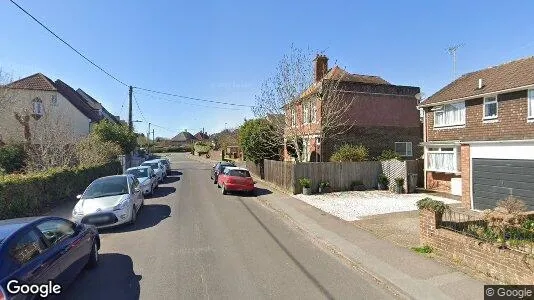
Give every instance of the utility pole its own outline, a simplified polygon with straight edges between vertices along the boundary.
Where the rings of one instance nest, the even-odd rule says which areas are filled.
[[[458,49],[464,45],[463,42],[462,44],[458,44],[450,47],[447,49],[448,53],[452,56],[453,62],[453,77],[455,80],[457,76],[456,73],[456,53]]]
[[[132,110],[132,103],[133,87],[131,86],[129,86],[129,97],[128,114],[128,124],[130,131],[133,131],[133,127]]]
[[[131,86],[129,86],[129,96],[128,115],[128,123],[129,131],[132,132],[133,132],[133,128],[132,109],[132,101],[133,87]],[[127,153],[125,157],[125,164],[127,168],[130,168],[132,165],[132,157],[131,153]]]
[[[154,143],[155,141],[155,133],[153,132],[155,132],[153,128],[152,130],[152,139]]]
[[[150,153],[150,135],[151,129],[150,131],[151,124],[149,121],[148,128],[147,141],[148,145],[147,146]]]

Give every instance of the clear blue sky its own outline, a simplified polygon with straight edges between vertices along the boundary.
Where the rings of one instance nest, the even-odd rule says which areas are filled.
[[[452,61],[445,49],[452,44],[466,43],[458,52],[458,73],[464,73],[534,54],[534,1],[259,1],[116,1],[102,0],[80,1],[55,0],[41,1],[18,0],[19,4],[96,62],[129,84],[195,97],[252,105],[262,81],[272,73],[282,55],[288,52],[292,43],[298,47],[325,50],[330,59],[331,65],[335,62],[353,73],[378,75],[395,84],[419,86],[428,97],[452,79]],[[0,21],[3,29],[0,38],[0,67],[18,78],[41,72],[53,79],[60,78],[75,88],[80,87],[99,100],[112,112],[126,118],[128,110],[120,108],[127,98],[127,89],[111,80],[67,48],[6,0],[0,2]],[[248,108],[237,111],[193,106],[191,100],[159,99],[138,92],[136,96],[146,119],[171,130],[156,128],[156,135],[171,137],[183,129],[196,132],[204,127],[210,133],[240,124],[244,118],[253,116]],[[146,133],[147,123],[137,123],[135,128]],[[134,119],[143,119],[134,105]]]

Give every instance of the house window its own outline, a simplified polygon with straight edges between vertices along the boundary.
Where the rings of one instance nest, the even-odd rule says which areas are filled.
[[[308,124],[310,121],[310,103],[308,102],[303,102],[302,106],[303,108],[303,122],[304,124]]]
[[[534,89],[530,89],[529,91],[528,89],[528,118],[530,118],[534,119]]]
[[[296,112],[294,107],[292,107],[290,112],[291,116],[291,126],[296,126]]]
[[[404,157],[411,157],[412,155],[412,142],[395,142],[395,152]]]
[[[439,172],[454,173],[458,172],[457,147],[443,147],[439,148],[435,148],[427,148],[427,155],[426,160],[427,162],[426,167],[427,171],[434,171]]]
[[[316,105],[316,101],[311,101],[311,123],[315,123],[316,121],[317,109]]]
[[[465,125],[465,102],[456,103],[452,104],[444,105],[434,111],[434,127],[458,126]]]
[[[40,98],[34,98],[36,99],[32,100],[33,112],[34,115],[40,117],[44,115],[44,109],[42,101]]]
[[[498,109],[497,98],[496,96],[492,96],[490,97],[485,97],[484,100],[484,109],[483,107],[484,115],[484,119],[493,119],[497,118],[498,114]]]
[[[58,100],[56,95],[53,95],[51,98],[51,105],[53,106],[57,106],[58,104]]]

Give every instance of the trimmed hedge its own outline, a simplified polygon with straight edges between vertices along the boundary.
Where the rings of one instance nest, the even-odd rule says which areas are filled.
[[[117,174],[121,174],[122,170],[120,162],[115,161],[100,166],[82,167],[66,169],[53,169],[45,172],[41,172],[26,174],[16,174],[0,176],[0,219],[5,219],[38,215],[46,210],[68,201],[80,193],[94,180],[100,177]]]

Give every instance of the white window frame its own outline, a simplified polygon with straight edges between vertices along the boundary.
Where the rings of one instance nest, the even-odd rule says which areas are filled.
[[[302,104],[303,116],[303,124],[307,124],[311,122],[309,122],[310,116],[310,106],[308,101],[304,101]]]
[[[39,116],[43,116],[44,114],[44,106],[42,100],[39,98],[35,98],[32,102],[33,114]]]
[[[529,120],[533,120],[534,122],[534,89],[529,89],[527,92],[527,100],[528,104],[527,115],[527,119]]]
[[[290,110],[291,126],[291,127],[295,127],[296,125],[296,111],[295,107],[292,107]]]
[[[425,155],[425,167],[426,171],[438,172],[445,173],[459,173],[459,168],[458,151],[459,147],[454,145],[449,145],[451,146],[429,146],[426,148]],[[451,170],[443,169],[430,168],[429,165],[430,161],[428,157],[429,155],[430,154],[453,154],[453,159],[455,167]],[[445,149],[449,149],[447,148],[451,148],[454,150],[442,150]],[[428,150],[432,148],[433,149],[438,149],[436,150]]]
[[[317,111],[316,102],[316,101],[314,100],[310,101],[310,103],[311,108],[310,109],[310,115],[311,113],[310,119],[311,123],[316,123],[317,121]]]
[[[434,128],[443,128],[450,127],[465,126],[466,122],[466,112],[465,101],[461,101],[463,102],[460,102],[449,104],[442,105],[440,109],[434,110]],[[461,116],[463,120],[460,121],[455,123],[437,124],[436,120],[438,119],[437,116],[440,113],[446,114],[448,108],[455,106],[453,107],[459,106],[463,106],[459,109],[461,109]]]
[[[490,120],[497,119],[498,117],[498,96],[496,95],[494,96],[490,96],[484,97],[483,104],[483,120]],[[488,104],[495,104],[496,106],[496,114],[491,116],[486,116],[486,105],[490,105]]]
[[[396,153],[403,157],[409,157],[413,156],[413,153],[412,142],[395,142],[395,148],[394,148]],[[397,144],[405,144],[406,153],[401,153],[397,151]],[[409,148],[408,146],[409,144]]]

